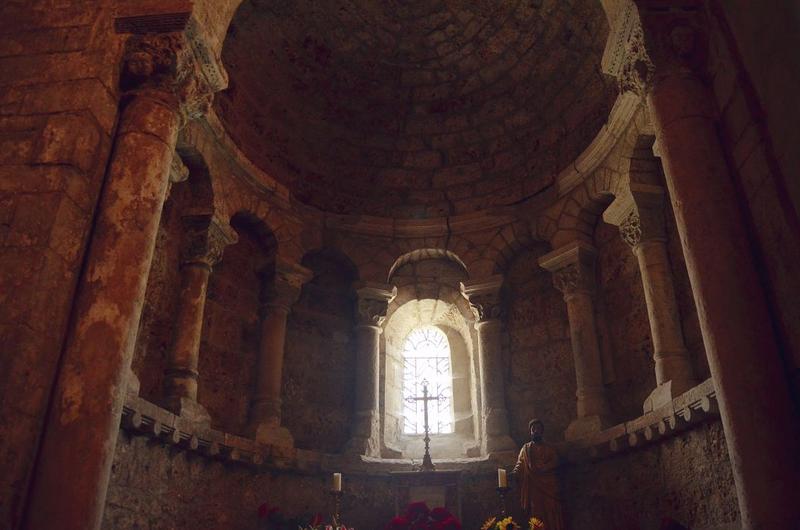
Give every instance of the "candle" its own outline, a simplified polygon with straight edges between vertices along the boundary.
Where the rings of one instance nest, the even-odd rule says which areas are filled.
[[[498,468],[497,471],[498,483],[498,487],[503,488],[509,487],[508,486],[507,477],[507,473],[505,469],[501,468]]]
[[[342,491],[342,474],[340,473],[333,473],[333,491],[339,492]]]

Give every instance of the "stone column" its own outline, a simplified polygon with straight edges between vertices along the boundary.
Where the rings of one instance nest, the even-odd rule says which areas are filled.
[[[595,264],[596,250],[591,245],[581,242],[574,242],[545,255],[539,259],[539,265],[552,273],[555,287],[562,292],[567,307],[576,381],[577,417],[568,427],[565,434],[566,440],[575,440],[599,431],[606,427],[609,410],[603,381],[602,366],[595,321],[595,312],[593,300],[595,289]]]
[[[202,332],[204,309],[209,278],[213,266],[221,259],[224,247],[236,241],[237,237],[234,231],[208,215],[185,216],[181,271],[181,288],[173,342],[164,376],[163,389],[165,407],[189,421],[209,425],[211,420],[204,407],[197,402],[199,350]]]
[[[146,286],[178,131],[184,120],[199,115],[208,107],[213,92],[222,87],[209,85],[194,56],[193,48],[183,34],[169,33],[130,37],[127,44],[122,75],[123,103],[110,162],[98,207],[84,270],[78,289],[31,487],[30,501],[22,528],[49,529],[55,525],[66,530],[86,530],[100,527],[133,350]]]
[[[380,456],[379,375],[380,335],[390,302],[395,298],[398,289],[388,285],[362,282],[358,282],[355,286],[357,297],[355,337],[356,361],[356,390],[355,415],[352,425],[351,436],[345,450],[350,453],[371,456]]]
[[[737,194],[716,125],[715,100],[707,81],[706,65],[708,48],[707,21],[695,2],[679,1],[666,10],[662,2],[639,1],[638,5],[643,31],[632,37],[629,58],[622,76],[622,87],[637,90],[645,96],[655,127],[657,153],[661,158],[681,240],[710,368],[714,381],[738,496],[742,526],[746,529],[793,528],[800,519],[800,503],[795,501],[800,487],[800,432],[796,405],[792,403],[784,357],[777,340],[761,277],[754,262],[753,247],[743,215],[741,198]]]
[[[503,308],[500,296],[503,278],[500,274],[486,279],[466,282],[461,285],[463,295],[469,300],[476,318],[475,328],[477,332],[482,404],[482,423],[481,450],[485,454],[516,449],[516,445],[509,435],[509,423],[505,400],[505,385],[502,352],[504,334],[503,319]]]
[[[281,399],[283,367],[287,318],[291,308],[299,296],[303,284],[312,278],[312,272],[299,265],[278,258],[274,276],[265,288],[264,307],[264,314],[261,325],[261,338],[256,370],[256,384],[250,410],[250,429],[257,442],[286,447],[292,447],[294,443],[291,433],[281,425]]]
[[[672,399],[682,394],[697,384],[688,351],[685,345],[668,254],[663,212],[665,193],[660,186],[632,183],[630,193],[617,198],[602,215],[607,222],[619,226],[622,239],[631,247],[638,261],[645,297],[654,351],[655,371],[657,386],[644,403],[643,412],[647,413],[670,403]]]

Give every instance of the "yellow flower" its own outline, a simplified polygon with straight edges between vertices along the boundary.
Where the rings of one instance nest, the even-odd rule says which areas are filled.
[[[543,522],[544,521],[542,521],[536,517],[532,517],[529,521],[529,530],[544,530],[545,526]]]
[[[511,530],[509,529],[519,530],[520,527],[514,522],[512,517],[506,517],[496,524],[496,530]]]
[[[496,517],[490,517],[490,518],[486,520],[480,530],[488,530],[492,529],[496,521]]]

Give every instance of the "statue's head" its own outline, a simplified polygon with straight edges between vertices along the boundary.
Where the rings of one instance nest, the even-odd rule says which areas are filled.
[[[531,438],[532,441],[537,442],[542,441],[544,432],[544,424],[539,418],[535,418],[530,420],[528,425]]]

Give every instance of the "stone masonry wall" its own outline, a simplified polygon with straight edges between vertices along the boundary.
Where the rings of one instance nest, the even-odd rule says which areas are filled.
[[[574,530],[654,530],[658,528],[663,517],[670,517],[694,530],[715,529],[738,520],[738,508],[732,473],[728,459],[721,422],[715,421],[700,425],[692,430],[641,449],[602,460],[565,469],[562,482],[570,528]]]
[[[546,423],[547,438],[553,442],[563,440],[563,433],[576,414],[575,379],[566,308],[560,292],[553,287],[551,274],[538,266],[537,259],[548,251],[547,245],[539,244],[529,250],[521,253],[511,263],[507,271],[505,288],[508,306],[506,328],[509,340],[505,374],[506,394],[512,437],[520,444],[528,440],[528,421],[536,416]]]
[[[0,2],[0,113],[0,469],[0,527],[14,527],[20,513],[61,348],[91,222],[109,153],[117,114],[116,70],[122,39],[114,33],[105,0],[88,0],[83,2],[13,1]]]
[[[354,302],[351,284],[355,278],[352,268],[324,254],[316,253],[307,256],[302,263],[314,272],[314,278],[303,287],[300,298],[293,307],[287,325],[282,402],[282,421],[295,438],[295,447],[332,453],[339,453],[348,439],[350,422],[354,404],[356,369],[354,348],[351,338],[354,322]]]
[[[257,527],[257,508],[262,503],[280,507],[284,514],[295,515],[321,513],[327,516],[333,508],[329,494],[330,474],[326,472],[310,472],[262,470],[226,463],[170,448],[143,437],[133,437],[122,431],[118,441],[102,528],[109,530],[136,528],[147,530],[192,530],[198,528],[237,530],[251,530]],[[394,495],[388,473],[380,472],[373,474],[344,472],[342,514],[346,523],[362,530],[378,530],[394,516]],[[462,486],[462,520],[465,529],[478,528],[487,515],[496,509],[495,470],[490,466],[464,475]]]
[[[274,262],[274,241],[263,225],[257,224],[246,216],[235,216],[230,224],[238,233],[239,241],[225,249],[221,262],[216,265],[210,277],[200,350],[198,389],[198,402],[207,408],[212,420],[212,428],[243,435],[247,422],[248,409],[255,381],[255,368],[261,333],[261,301],[263,282],[270,276],[269,268]]]

